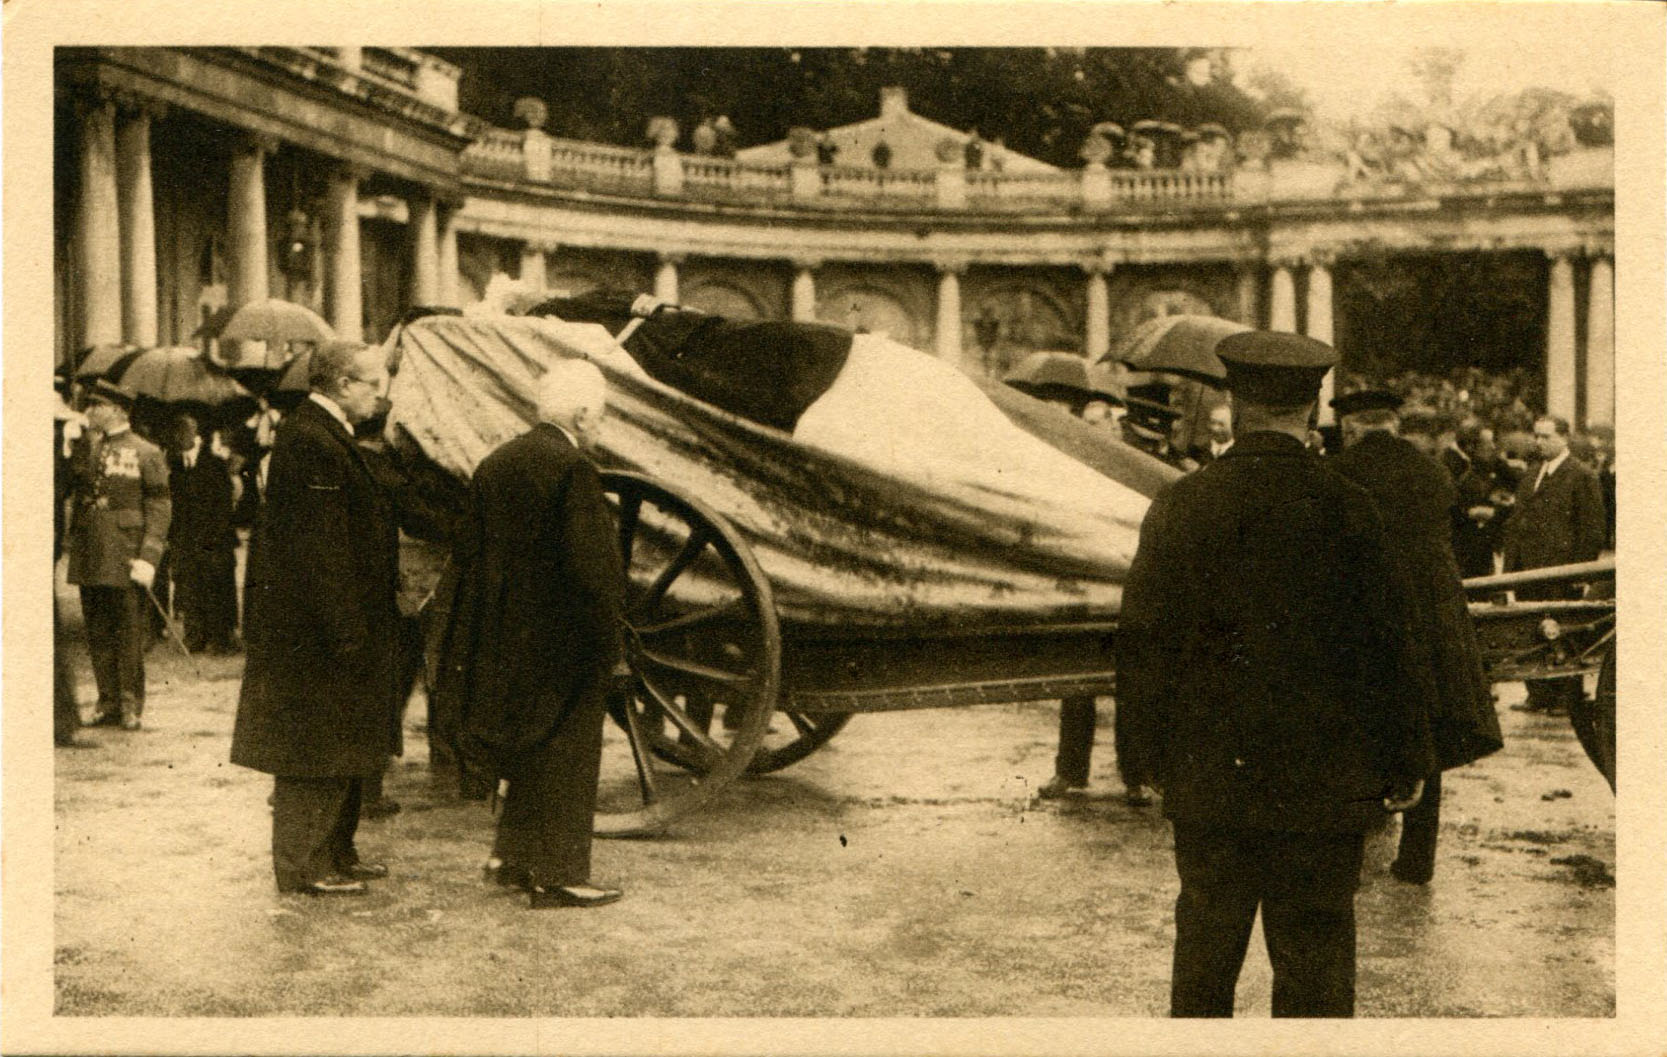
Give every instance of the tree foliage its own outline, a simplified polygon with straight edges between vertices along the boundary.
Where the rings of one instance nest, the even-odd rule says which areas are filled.
[[[1235,84],[1230,52],[1172,48],[670,48],[441,48],[435,52],[464,68],[460,105],[466,110],[499,125],[513,125],[513,101],[526,95],[541,98],[550,108],[547,130],[555,135],[635,146],[643,144],[646,121],[654,115],[672,115],[686,132],[705,116],[728,114],[743,146],[784,138],[793,126],[827,128],[875,116],[881,87],[899,84],[908,90],[911,110],[945,124],[1003,140],[1009,148],[1061,166],[1078,165],[1078,151],[1092,126],[1107,120],[1126,125],[1149,117],[1189,127],[1215,121],[1235,133],[1258,126],[1270,108],[1302,104],[1300,92],[1287,82],[1249,93]],[[1208,58],[1208,77],[1188,77],[1188,63]]]

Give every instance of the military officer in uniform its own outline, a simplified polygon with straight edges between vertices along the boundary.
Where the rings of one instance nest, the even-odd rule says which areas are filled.
[[[128,422],[134,394],[102,378],[87,391],[87,428],[72,457],[71,482],[74,498],[68,542],[68,581],[79,586],[88,645],[99,693],[93,725],[119,725],[126,730],[139,730],[145,702],[146,597],[166,545],[171,512],[168,472],[161,449],[135,434]]]
[[[1398,435],[1400,397],[1391,392],[1369,389],[1346,394],[1331,401],[1341,427],[1345,450],[1331,459],[1330,466],[1371,493],[1384,523],[1390,554],[1400,566],[1410,588],[1411,629],[1428,682],[1425,691],[1438,768],[1427,777],[1420,804],[1404,813],[1398,857],[1390,868],[1395,878],[1418,885],[1431,881],[1438,833],[1442,770],[1463,766],[1502,747],[1501,733],[1451,542],[1451,513],[1457,497],[1448,469]]]
[[[1406,592],[1387,550],[1382,523],[1369,494],[1334,472],[1304,446],[1322,378],[1338,359],[1329,345],[1294,334],[1253,331],[1227,337],[1218,346],[1235,408],[1235,445],[1213,463],[1169,486],[1149,508],[1124,591],[1117,640],[1119,762],[1131,777],[1159,789],[1172,826],[1179,879],[1170,1012],[1179,1017],[1232,1016],[1236,982],[1259,908],[1273,971],[1273,1015],[1352,1017],[1355,999],[1355,897],[1366,833],[1388,811],[1411,807],[1432,764],[1427,718],[1403,638]]]

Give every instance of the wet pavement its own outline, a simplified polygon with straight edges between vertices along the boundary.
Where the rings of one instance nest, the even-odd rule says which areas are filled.
[[[1160,1016],[1166,1011],[1175,881],[1168,828],[1157,807],[1130,809],[1116,796],[1109,702],[1103,703],[1094,797],[1039,803],[1030,793],[1051,774],[1056,709],[1043,703],[859,716],[823,750],[781,773],[743,782],[661,838],[597,842],[596,880],[623,885],[627,898],[605,909],[529,912],[520,896],[482,884],[479,869],[491,839],[488,810],[430,777],[423,735],[413,726],[388,782],[404,811],[360,827],[361,852],[394,868],[367,898],[319,900],[275,894],[268,855],[270,779],[226,763],[242,658],[183,659],[161,645],[150,654],[151,697],[142,732],[84,731],[85,747],[56,750],[56,1012],[66,1015],[910,1016]],[[1510,711],[1522,688],[1501,686],[1506,749],[1448,777],[1436,880],[1425,888],[1390,879],[1394,824],[1370,841],[1359,906],[1359,1015],[1377,1017],[1604,1017],[1615,1013],[1614,799],[1562,720]],[[1270,976],[1258,933],[1238,989],[1242,1014],[1267,1016]],[[83,702],[93,692],[78,642]]]

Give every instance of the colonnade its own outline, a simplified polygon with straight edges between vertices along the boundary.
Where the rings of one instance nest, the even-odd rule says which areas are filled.
[[[152,123],[168,111],[164,104],[116,91],[89,90],[77,95],[79,195],[75,207],[74,241],[81,329],[76,347],[123,343],[149,348],[159,343],[156,220],[153,188]],[[238,304],[269,297],[269,235],[265,167],[280,145],[269,137],[244,132],[234,143],[228,162],[226,223],[230,302]],[[363,338],[362,270],[359,231],[360,187],[373,173],[362,167],[331,159],[324,194],[323,240],[326,317],[339,337]],[[411,262],[408,298],[410,304],[453,305],[457,304],[457,249],[455,221],[461,202],[444,202],[428,188],[419,188],[406,195]]]

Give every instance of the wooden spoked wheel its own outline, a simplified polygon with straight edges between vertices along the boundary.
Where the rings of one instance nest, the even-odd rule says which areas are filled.
[[[659,832],[674,819],[697,808],[748,768],[768,729],[780,687],[781,639],[770,586],[743,538],[717,513],[643,475],[607,472],[602,483],[617,512],[619,540],[628,575],[624,663],[609,705],[618,730],[605,733],[595,825],[597,835],[624,836]]]
[[[779,771],[807,757],[824,745],[850,721],[851,713],[809,713],[779,709],[771,716],[745,773],[749,775],[760,775]],[[652,738],[650,742],[651,748],[662,760],[701,774],[708,765],[708,759],[685,739]],[[709,723],[713,718],[715,710],[710,700],[693,699],[688,702],[688,712]]]

